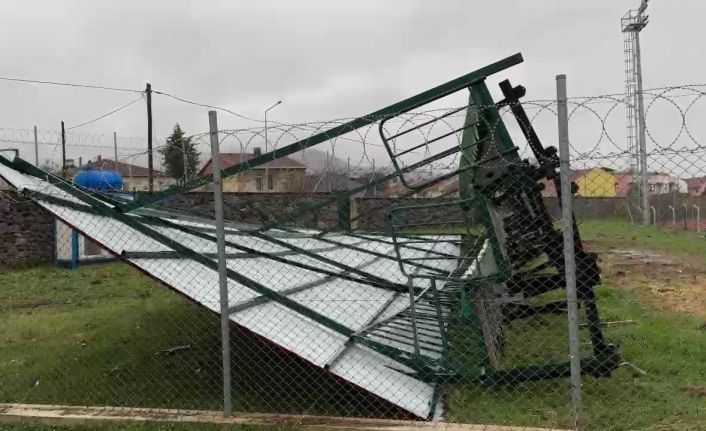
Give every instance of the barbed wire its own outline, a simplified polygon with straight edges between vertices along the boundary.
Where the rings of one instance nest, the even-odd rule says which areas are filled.
[[[95,85],[89,84],[69,83],[53,81],[36,80],[19,78],[9,77],[0,77],[0,80],[12,82],[27,83],[41,84],[46,85],[63,86],[81,88],[125,92],[141,93],[141,90],[130,89],[115,87]]]
[[[466,113],[463,105],[387,115],[383,118],[371,118],[372,124],[332,138],[317,146],[292,155],[306,166],[311,174],[341,174],[368,170],[388,171],[394,168],[389,152],[404,152],[408,164],[432,155],[439,145],[459,145]],[[646,131],[649,147],[647,153],[655,170],[666,163],[665,157],[695,157],[705,150],[700,136],[704,133],[701,124],[691,119],[699,117],[701,106],[699,102],[706,93],[706,84],[655,87],[644,91]],[[588,163],[592,160],[607,160],[624,163],[621,169],[629,169],[629,156],[623,110],[627,102],[625,93],[610,93],[594,96],[576,96],[568,99],[572,157],[576,162]],[[290,124],[270,121],[267,128],[262,126],[219,130],[223,152],[251,154],[257,149],[276,150],[349,122],[355,118],[342,117],[333,120],[305,122]],[[556,101],[547,99],[521,101],[533,126],[548,145],[556,143]],[[66,133],[66,147],[116,149],[111,135],[75,134]],[[121,153],[120,159],[136,161],[147,155],[145,138],[118,137],[117,146]],[[2,128],[0,132],[0,143],[30,145],[35,144],[32,130]],[[525,141],[513,119],[508,107],[501,107],[500,116],[517,144]],[[60,131],[38,131],[37,145],[55,147],[60,144]],[[204,154],[209,154],[209,132],[198,132],[185,137]],[[431,172],[451,170],[458,162],[458,156],[451,156],[424,166]],[[381,137],[378,122],[386,120],[381,132],[393,137],[408,128],[414,131],[407,136],[391,140],[387,146]],[[236,116],[234,111],[181,98],[161,91],[165,96],[204,107],[222,109]],[[91,121],[96,121],[139,101],[141,97]],[[522,156],[533,158],[527,144],[519,144]],[[697,175],[702,169],[696,162],[685,170]],[[153,149],[157,154],[165,145],[163,140]],[[437,137],[446,134],[445,139],[426,144]],[[493,131],[496,125],[487,125]],[[429,125],[417,127],[427,121]]]

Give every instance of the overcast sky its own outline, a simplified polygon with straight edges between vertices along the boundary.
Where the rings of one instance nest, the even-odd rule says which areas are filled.
[[[199,102],[221,106],[260,119],[265,109],[281,98],[283,104],[270,112],[269,118],[281,122],[311,121],[364,114],[520,51],[526,62],[490,80],[491,88],[507,77],[528,87],[528,99],[555,98],[555,74],[567,73],[570,96],[623,92],[623,43],[619,20],[626,10],[638,7],[639,0],[584,1],[572,0],[494,1],[447,0],[267,1],[26,1],[3,0],[0,4],[0,76],[91,84],[142,90],[148,81],[154,89]],[[644,87],[704,82],[704,33],[701,15],[706,9],[704,0],[654,0],[649,4],[650,25],[642,32]],[[137,94],[0,81],[0,128],[57,129],[62,119],[69,127],[90,120],[136,98]],[[155,95],[154,104],[155,132],[163,138],[178,121],[189,134],[207,130],[207,110]],[[145,106],[141,101],[118,113],[73,131],[110,135],[115,130],[122,136],[146,136]],[[258,125],[223,113],[218,118],[223,129]]]

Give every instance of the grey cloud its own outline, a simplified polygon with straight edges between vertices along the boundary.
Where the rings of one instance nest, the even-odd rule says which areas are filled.
[[[530,98],[552,98],[556,73],[568,73],[571,94],[593,94],[621,91],[623,74],[622,36],[619,30],[619,17],[638,1],[587,2],[558,0],[477,2],[469,1],[279,1],[132,1],[110,2],[76,1],[4,1],[0,7],[2,65],[0,75],[101,84],[140,89],[149,81],[156,88],[185,98],[223,106],[261,119],[263,110],[280,98],[286,102],[271,114],[278,121],[306,121],[362,114],[521,50],[527,61],[504,75],[528,87]],[[0,82],[0,127],[57,128],[60,119],[76,125],[129,101],[132,95],[98,91],[34,86]],[[659,1],[650,6],[653,22],[644,34],[646,86],[697,80],[701,56],[696,48],[687,46],[681,58],[670,48],[681,42],[688,29],[699,29],[694,20],[704,8],[700,1],[680,1],[680,9]],[[177,121],[189,132],[206,130],[206,110],[155,96],[155,122],[157,135],[164,136]],[[80,130],[88,133],[145,136],[144,106],[139,104]],[[221,123],[226,127],[245,127],[253,124],[224,114]]]

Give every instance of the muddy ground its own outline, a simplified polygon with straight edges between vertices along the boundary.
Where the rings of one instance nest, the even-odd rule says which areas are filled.
[[[658,309],[685,312],[704,319],[706,324],[706,265],[701,256],[693,256],[675,253],[669,254],[662,252],[632,249],[627,247],[612,247],[594,243],[586,247],[598,253],[603,278],[615,287],[627,289],[635,292]]]

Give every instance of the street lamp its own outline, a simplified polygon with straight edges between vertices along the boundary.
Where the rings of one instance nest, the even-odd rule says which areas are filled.
[[[278,100],[275,104],[268,108],[264,111],[264,117],[265,123],[264,127],[265,139],[265,152],[268,152],[268,145],[267,124],[267,112],[272,109],[281,104],[283,100]]]

